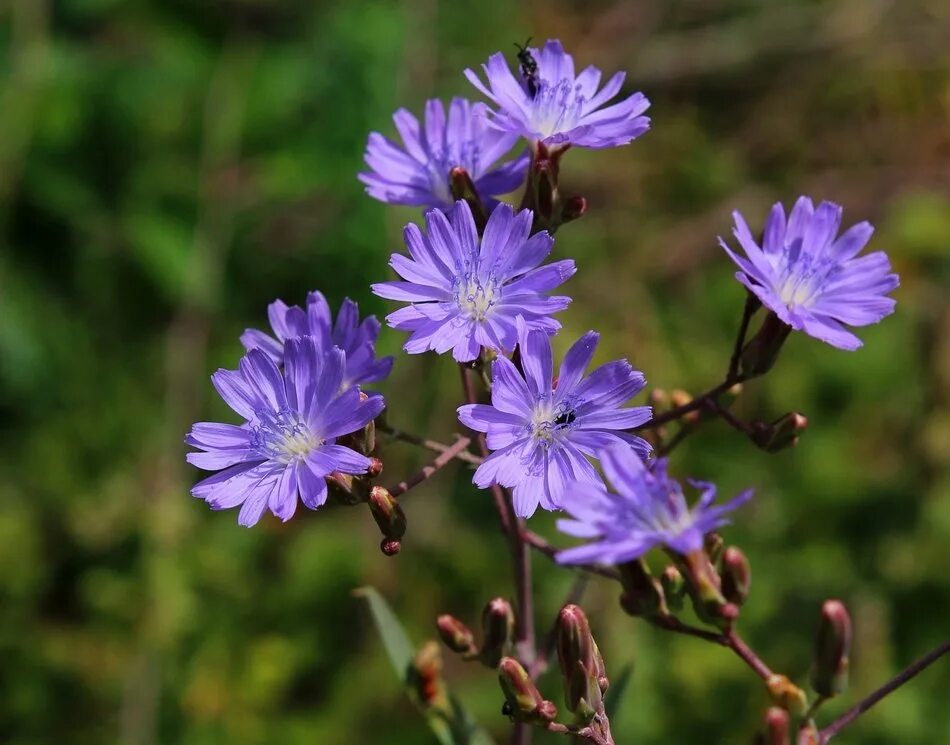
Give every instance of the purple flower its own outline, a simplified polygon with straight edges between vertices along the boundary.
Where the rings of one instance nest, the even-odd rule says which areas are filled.
[[[713,506],[717,488],[709,482],[689,481],[700,493],[699,501],[690,509],[686,502],[680,484],[667,474],[665,458],[655,461],[650,470],[629,447],[610,446],[599,455],[606,476],[617,492],[607,492],[601,485],[583,481],[572,485],[562,506],[574,518],[557,520],[558,530],[575,537],[591,539],[590,543],[557,553],[557,562],[564,564],[590,563],[618,564],[634,560],[656,546],[662,545],[679,554],[687,554],[702,549],[704,535],[728,523],[725,515],[751,498],[752,490],[743,492],[725,504]]]
[[[411,258],[394,253],[389,264],[404,280],[372,284],[373,292],[383,298],[411,303],[386,317],[391,327],[412,332],[404,348],[409,354],[433,350],[440,354],[452,349],[455,360],[470,361],[478,357],[481,347],[510,352],[517,342],[516,317],[521,315],[528,327],[554,333],[561,325],[549,316],[566,308],[571,298],[547,294],[576,272],[573,260],[562,260],[538,267],[552,250],[553,238],[544,231],[531,235],[532,213],[528,209],[515,214],[510,206],[502,204],[490,215],[483,236],[480,240],[468,203],[459,200],[449,219],[437,209],[426,213],[426,235],[414,224],[408,224],[403,235]]]
[[[527,153],[491,171],[491,166],[515,144],[518,135],[502,132],[489,126],[486,118],[487,108],[483,103],[473,103],[461,98],[454,98],[449,106],[448,119],[441,100],[431,100],[426,103],[424,131],[415,117],[405,109],[399,109],[394,115],[394,122],[404,144],[403,148],[376,132],[370,134],[364,159],[371,170],[357,176],[366,186],[367,194],[381,201],[395,204],[414,205],[451,210],[456,204],[451,192],[449,174],[455,166],[466,169],[479,194],[490,208],[496,203],[489,197],[507,193],[517,188],[524,179],[528,163]]]
[[[358,385],[381,381],[389,375],[394,361],[392,356],[375,359],[375,342],[381,326],[375,316],[368,316],[360,323],[357,304],[348,298],[344,300],[334,325],[329,305],[321,292],[308,293],[306,310],[296,306],[288,306],[279,299],[268,305],[268,316],[275,338],[257,329],[247,329],[241,337],[241,342],[247,350],[260,349],[279,366],[283,364],[284,342],[302,336],[313,336],[321,348],[338,347],[346,354],[346,368],[342,385],[343,389]]]
[[[766,223],[761,247],[754,239],[742,215],[734,211],[734,234],[747,258],[734,254],[720,237],[720,243],[741,270],[735,276],[788,326],[842,349],[854,350],[863,345],[859,338],[844,328],[843,324],[859,327],[877,322],[894,311],[895,301],[885,295],[899,286],[899,277],[893,273],[887,255],[880,250],[855,259],[873,234],[873,227],[867,222],[858,223],[837,237],[841,223],[842,207],[826,200],[815,209],[811,200],[803,195],[797,201],[788,219],[780,202],[774,205]]]
[[[492,363],[492,405],[468,405],[458,408],[459,420],[473,430],[487,433],[487,446],[494,451],[476,470],[473,482],[482,489],[496,483],[513,489],[514,507],[520,517],[530,517],[539,505],[548,510],[560,509],[569,483],[577,482],[603,490],[603,483],[587,458],[603,448],[615,444],[633,453],[647,454],[650,446],[642,439],[622,431],[650,420],[650,407],[619,408],[646,385],[644,376],[623,359],[603,365],[584,377],[600,336],[592,330],[580,338],[564,356],[557,379],[553,379],[553,359],[551,343],[547,333],[524,330],[520,347],[524,376],[508,358],[500,357]]]
[[[241,361],[238,370],[218,370],[211,380],[224,401],[247,421],[242,425],[203,422],[195,424],[184,441],[200,451],[187,454],[188,462],[202,469],[219,472],[193,486],[192,494],[208,502],[213,509],[227,509],[241,505],[238,522],[246,527],[256,524],[266,508],[283,521],[291,519],[296,509],[298,496],[309,509],[317,509],[327,500],[326,476],[332,472],[358,474],[367,472],[371,460],[349,448],[336,444],[336,438],[362,429],[381,412],[385,405],[382,396],[364,398],[355,386],[341,392],[345,369],[345,353],[337,347],[326,349],[313,337],[305,336],[289,340],[285,345],[283,372],[265,352],[253,348]]]
[[[542,50],[528,49],[537,64],[537,75],[526,77],[523,71],[515,79],[502,53],[494,53],[483,67],[488,83],[487,88],[473,70],[467,69],[464,74],[474,86],[498,106],[489,122],[497,129],[522,136],[531,141],[540,141],[546,145],[573,145],[592,148],[604,148],[627,144],[649,129],[650,119],[642,115],[650,105],[643,93],[636,93],[620,102],[601,108],[619,93],[625,78],[624,72],[616,73],[598,93],[602,72],[593,66],[588,67],[575,77],[573,57],[564,51],[560,41],[549,39]]]

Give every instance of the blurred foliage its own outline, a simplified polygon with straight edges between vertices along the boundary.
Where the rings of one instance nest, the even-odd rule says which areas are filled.
[[[361,508],[300,515],[285,526],[270,518],[250,532],[187,495],[196,473],[184,466],[182,437],[192,420],[229,417],[207,380],[213,368],[234,365],[243,328],[265,325],[265,304],[275,297],[299,303],[309,288],[358,299],[365,311],[384,312],[367,283],[388,276],[387,255],[401,246],[399,228],[417,215],[365,198],[355,177],[368,131],[391,133],[390,113],[400,104],[418,110],[427,96],[474,95],[460,71],[527,37],[561,37],[580,63],[628,71],[628,90],[643,89],[653,101],[654,130],[628,149],[569,153],[562,174],[567,190],[588,196],[591,214],[560,232],[555,251],[580,263],[558,349],[589,327],[604,332],[598,362],[626,355],[656,384],[698,390],[719,379],[741,309],[742,294],[715,242],[738,207],[751,217],[801,193],[842,202],[847,222],[870,218],[902,277],[897,315],[861,332],[867,347],[851,355],[796,335],[770,377],[750,384],[737,410],[767,420],[795,408],[813,423],[796,450],[766,457],[719,422],[689,441],[673,458],[677,471],[717,480],[727,494],[752,484],[758,495],[726,534],[751,557],[754,580],[742,627],[769,663],[803,682],[820,601],[840,596],[854,612],[853,692],[826,708],[832,716],[946,635],[950,613],[950,188],[950,8],[941,0],[681,0],[504,2],[221,0],[5,0],[0,25],[0,547],[0,741],[14,745],[41,743],[430,743],[427,725],[406,700],[353,588],[372,583],[391,602],[415,639],[431,636],[438,611],[475,623],[484,601],[511,588],[505,551],[488,498],[471,487],[465,470],[451,468],[404,501],[411,526],[399,557],[383,558],[370,516]],[[614,730],[619,742],[747,742],[767,703],[763,688],[735,657],[693,639],[668,637],[620,614],[614,587],[595,581],[584,600],[611,670],[636,663]],[[950,730],[950,665],[929,670],[847,731],[848,743],[934,743]],[[442,358],[402,356],[382,391],[392,397],[391,422],[448,440],[459,395],[456,370]],[[507,731],[495,675],[447,658],[445,672],[456,694],[500,740]],[[538,629],[547,628],[572,579],[537,557]],[[389,478],[406,473],[427,455],[390,443],[382,450]],[[542,693],[560,703],[555,674],[541,679]],[[396,352],[401,335],[384,331],[382,350]],[[553,537],[553,521],[544,515],[535,527]]]

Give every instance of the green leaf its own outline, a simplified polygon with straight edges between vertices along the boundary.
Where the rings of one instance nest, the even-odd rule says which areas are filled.
[[[414,655],[414,649],[402,625],[387,602],[374,587],[361,587],[354,591],[355,595],[366,600],[390,661],[411,698],[420,710],[441,745],[496,745],[490,735],[476,723],[455,696],[449,695],[449,710],[433,706],[427,706],[418,701],[418,696],[413,694],[410,678]]]
[[[618,677],[612,681],[606,693],[604,703],[605,711],[612,724],[613,723],[618,711],[619,706],[626,689],[631,681],[634,668],[633,663],[628,663],[621,671]]]
[[[375,588],[367,586],[355,589],[354,594],[366,600],[390,661],[401,682],[406,683],[413,657],[413,647],[401,623],[395,615],[387,602]]]

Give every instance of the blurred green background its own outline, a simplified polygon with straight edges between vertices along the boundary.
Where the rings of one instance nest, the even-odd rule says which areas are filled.
[[[391,308],[369,294],[368,283],[389,277],[387,254],[401,248],[400,227],[418,214],[369,200],[355,178],[369,130],[393,134],[389,115],[402,104],[418,112],[427,96],[476,95],[460,72],[528,37],[560,37],[579,63],[629,71],[627,89],[650,96],[654,129],[629,148],[569,152],[562,169],[565,189],[589,197],[590,214],[559,232],[555,251],[579,260],[558,351],[589,327],[604,332],[598,362],[625,355],[657,385],[698,390],[720,380],[744,298],[717,243],[740,207],[758,229],[770,203],[806,194],[843,203],[847,225],[867,217],[879,228],[871,246],[888,250],[902,279],[896,316],[860,332],[867,347],[851,355],[794,335],[774,373],[749,385],[737,411],[766,420],[797,408],[813,423],[797,449],[767,456],[718,422],[675,453],[676,471],[718,481],[726,494],[754,485],[758,496],[725,534],[752,557],[754,581],[741,627],[769,663],[804,683],[819,602],[836,595],[852,608],[856,632],[851,693],[827,706],[825,721],[946,636],[950,623],[950,85],[950,6],[942,0],[725,0],[397,2],[270,0],[4,0],[0,28],[0,718],[0,741],[27,743],[430,743],[433,737],[402,693],[353,587],[372,583],[390,600],[417,642],[432,636],[435,614],[448,611],[475,625],[485,600],[511,591],[505,548],[486,494],[475,491],[464,468],[448,469],[404,500],[411,527],[399,557],[379,553],[378,532],[365,509],[302,512],[286,526],[269,517],[251,531],[188,496],[197,472],[185,465],[182,437],[195,419],[230,419],[207,377],[218,366],[234,367],[244,327],[265,325],[265,305],[275,297],[301,303],[307,290],[321,288],[335,305],[347,294],[376,314]],[[596,580],[584,600],[611,671],[636,663],[614,731],[619,743],[748,742],[767,703],[760,683],[734,656],[690,638],[669,637],[619,613],[615,587]],[[896,694],[839,738],[854,744],[950,742],[950,664],[944,662]],[[391,399],[391,423],[450,440],[459,393],[455,366],[433,355],[400,359],[382,390]],[[456,693],[503,743],[508,727],[493,674],[449,659],[446,673]],[[546,630],[572,579],[537,556],[538,628]],[[427,454],[395,442],[383,446],[387,483],[427,460]],[[396,353],[403,338],[386,328],[380,348]],[[541,680],[545,695],[562,702],[556,675]],[[546,515],[532,525],[557,540]]]

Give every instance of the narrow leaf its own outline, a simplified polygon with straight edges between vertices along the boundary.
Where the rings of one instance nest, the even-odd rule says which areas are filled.
[[[387,602],[375,588],[367,586],[354,590],[355,595],[364,599],[367,603],[389,659],[401,682],[406,683],[413,656],[413,647],[402,625]]]
[[[613,723],[626,689],[631,681],[634,667],[632,662],[624,667],[619,675],[616,679],[612,680],[605,696],[604,705],[606,714],[611,721]]]

